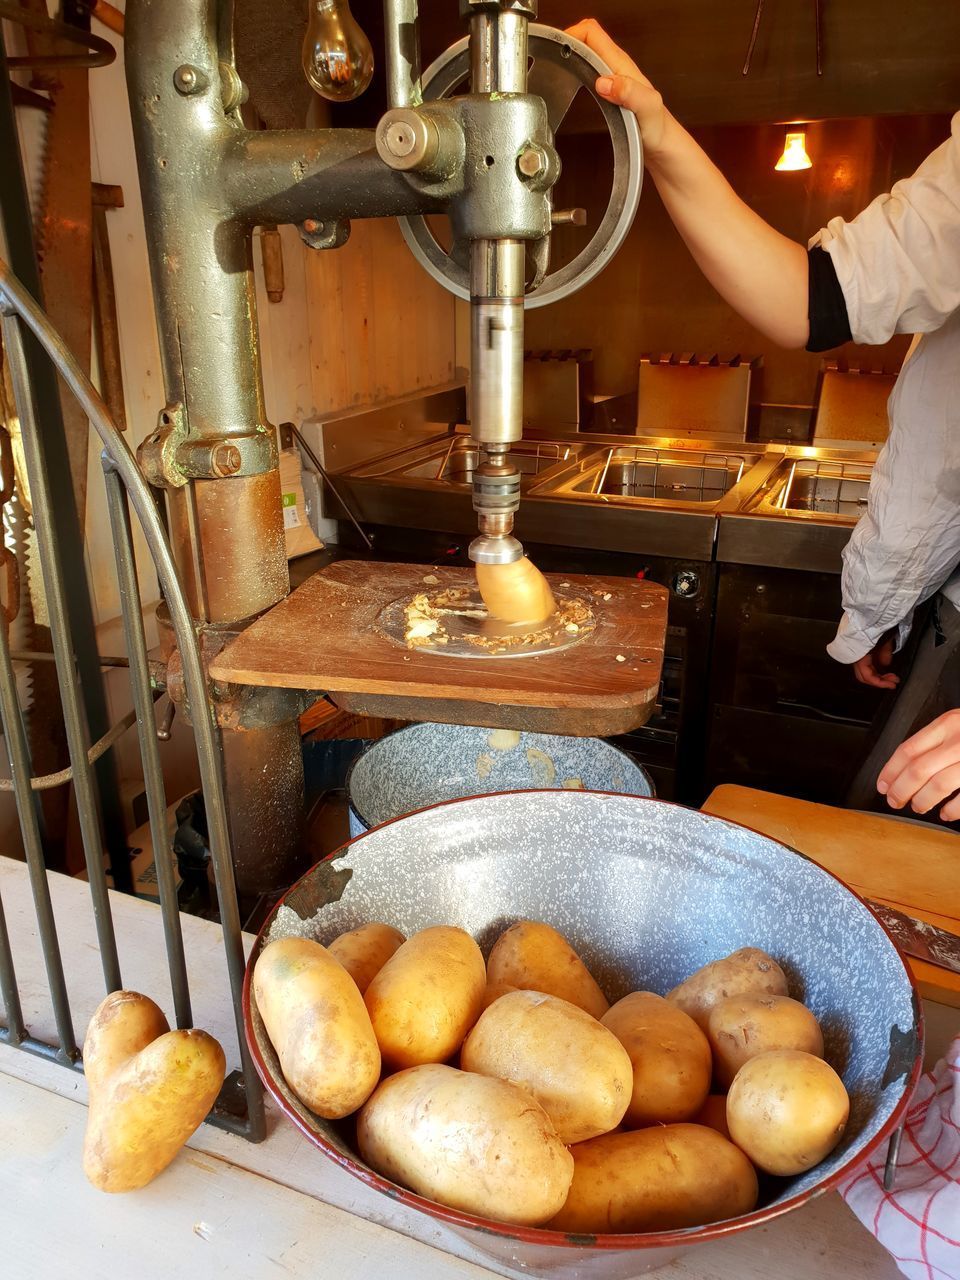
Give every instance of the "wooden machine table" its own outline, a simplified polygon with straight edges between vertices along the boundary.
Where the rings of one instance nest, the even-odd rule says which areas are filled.
[[[573,647],[539,655],[465,658],[411,649],[384,632],[379,620],[387,606],[425,591],[425,580],[444,590],[474,586],[473,570],[340,560],[317,573],[225,647],[210,668],[215,679],[239,684],[324,691],[346,712],[392,719],[456,723],[583,736],[607,736],[627,732],[644,724],[653,711],[659,687],[666,627],[667,591],[658,585],[630,579],[579,575],[547,575],[551,586],[589,591],[597,626]]]
[[[955,934],[960,934],[960,840],[955,833],[929,826],[894,821],[883,815],[843,810],[733,785],[718,786],[703,806],[704,811],[740,823],[793,847],[836,875],[861,896],[884,903]],[[907,957],[924,998],[960,1009],[960,975],[915,958]]]

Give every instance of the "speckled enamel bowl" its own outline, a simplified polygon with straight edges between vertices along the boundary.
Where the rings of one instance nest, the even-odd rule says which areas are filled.
[[[655,790],[647,772],[622,751],[600,738],[579,738],[443,724],[423,723],[406,727],[371,744],[355,759],[346,778],[351,836],[421,808],[462,797],[527,789],[576,789],[652,796]]]
[[[865,1155],[887,1139],[899,1123],[920,1070],[922,1038],[919,1004],[911,975],[886,933],[864,903],[832,875],[771,839],[717,818],[651,799],[571,791],[536,791],[472,797],[420,811],[370,831],[310,871],[271,914],[250,957],[244,1001],[248,1040],[267,1089],[302,1132],[332,1159],[370,1186],[445,1223],[467,1237],[501,1274],[624,1280],[665,1265],[682,1250],[761,1225],[835,1186]],[[852,1101],[850,1121],[840,1146],[821,1164],[798,1178],[769,1180],[760,1208],[748,1215],[700,1228],[652,1234],[579,1236],[506,1225],[438,1205],[391,1183],[364,1164],[349,1144],[349,1127],[322,1121],[299,1103],[286,1085],[250,993],[250,969],[266,938],[297,933],[325,941],[368,920],[387,921],[407,933],[445,922],[471,931],[486,952],[503,929],[522,917],[545,921],[562,931],[590,966],[611,1001],[636,988],[665,992],[704,963],[751,944],[773,953],[788,974],[792,994],[809,1005],[824,1028],[827,1058],[842,1075]]]

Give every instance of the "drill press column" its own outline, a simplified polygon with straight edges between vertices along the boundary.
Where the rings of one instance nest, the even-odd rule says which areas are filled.
[[[480,459],[474,474],[473,505],[477,513],[479,534],[469,547],[470,558],[479,563],[509,563],[522,557],[522,545],[511,535],[520,492],[520,475],[508,459],[509,447],[522,437],[523,312],[525,284],[525,242],[518,239],[476,240],[471,247],[471,432],[479,447]],[[470,42],[472,92],[476,94],[525,94],[527,89],[528,45],[528,20],[536,17],[535,5],[521,0],[507,0],[471,7]],[[486,163],[496,163],[495,157],[487,156]]]
[[[508,457],[510,446],[522,436],[522,410],[524,243],[517,240],[487,240],[474,243],[471,255],[471,431],[481,450],[473,481],[473,506],[477,513],[479,534],[469,548],[470,558],[480,563],[508,563],[523,556],[520,543],[511,536],[514,514],[519,504],[520,476]]]

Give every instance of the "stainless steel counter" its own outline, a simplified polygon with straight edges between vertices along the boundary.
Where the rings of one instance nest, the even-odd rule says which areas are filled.
[[[776,445],[757,445],[701,440],[533,432],[511,453],[521,473],[522,499],[516,527],[524,541],[599,550],[839,573],[841,552],[864,506],[874,454]],[[476,456],[465,427],[453,433],[439,428],[437,435],[413,446],[378,455],[338,473],[338,483],[360,519],[378,525],[471,534],[476,530],[470,488]]]
[[[716,558],[723,563],[768,566],[838,574],[842,566],[841,554],[857,521],[866,509],[870,478],[876,455],[872,450],[859,452],[799,446],[787,448],[784,458],[758,492],[720,523]]]

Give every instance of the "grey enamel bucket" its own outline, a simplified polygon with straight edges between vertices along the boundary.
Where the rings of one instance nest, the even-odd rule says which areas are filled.
[[[422,723],[407,727],[371,744],[354,760],[346,779],[351,839],[371,828],[427,806],[467,796],[542,788],[612,792],[647,797],[654,795],[653,783],[646,771],[621,750],[598,738],[577,738],[444,724]]]
[[[562,791],[539,791],[468,798],[429,808],[371,830],[313,868],[273,909],[251,953],[245,982],[244,1013],[248,1042],[267,1089],[295,1126],[330,1159],[375,1190],[464,1236],[500,1275],[571,1280],[626,1280],[659,1268],[688,1250],[762,1226],[837,1186],[873,1149],[882,1147],[901,1122],[921,1068],[922,1024],[916,988],[904,961],[870,909],[835,877],[776,841],[724,820],[653,799]],[[842,1076],[851,1098],[851,1117],[840,1143],[822,1163],[796,1178],[771,1180],[754,1212],[708,1226],[643,1234],[572,1236],[548,1229],[511,1226],[437,1204],[387,1180],[359,1159],[348,1130],[310,1113],[287,1086],[256,1006],[250,976],[260,950],[270,938],[299,935],[325,942],[370,920],[386,921],[408,934],[434,924],[458,925],[474,935],[485,955],[500,932],[519,919],[539,919],[561,930],[590,966],[610,1001],[638,988],[664,993],[703,964],[749,944],[761,947],[782,963],[793,995],[808,1004],[824,1028],[826,1057]],[[769,1251],[771,1237],[763,1237],[756,1248]]]

